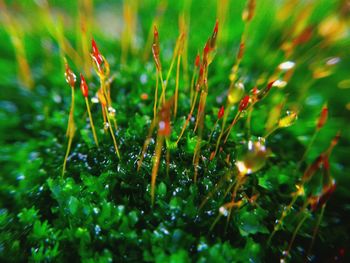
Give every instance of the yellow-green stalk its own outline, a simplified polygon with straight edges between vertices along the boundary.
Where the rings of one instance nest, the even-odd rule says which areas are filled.
[[[75,99],[74,95],[74,91],[76,79],[76,76],[70,68],[68,64],[66,59],[64,57],[65,65],[65,77],[67,82],[71,88],[71,105],[69,115],[68,124],[67,128],[66,135],[68,138],[68,143],[66,153],[64,159],[62,171],[62,175],[63,177],[66,170],[66,165],[67,161],[71,148],[72,142],[75,132],[76,129],[74,119],[74,103]]]
[[[88,97],[88,87],[84,77],[82,74],[80,74],[81,82],[80,86],[82,93],[83,94],[86,105],[89,118],[91,129],[92,129],[93,137],[97,147],[99,147],[99,145],[95,129],[93,121],[89,104]]]

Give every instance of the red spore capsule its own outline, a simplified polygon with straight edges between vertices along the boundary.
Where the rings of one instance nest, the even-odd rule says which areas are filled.
[[[251,96],[247,95],[241,100],[239,107],[239,111],[243,111],[244,110],[248,107],[250,99],[250,97]]]
[[[101,65],[103,60],[102,56],[99,51],[96,43],[94,39],[92,39],[92,56],[95,61],[99,67]]]
[[[195,59],[195,67],[197,67],[197,69],[200,65],[200,57],[198,53]]]
[[[81,81],[80,86],[82,93],[84,97],[88,97],[88,87],[84,77],[81,73],[80,75]]]
[[[221,119],[224,115],[224,106],[221,106],[221,107],[218,113],[218,119]]]

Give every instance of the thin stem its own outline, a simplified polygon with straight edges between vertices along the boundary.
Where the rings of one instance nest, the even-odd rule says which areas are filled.
[[[66,165],[67,161],[71,148],[72,141],[75,133],[74,113],[75,101],[74,87],[71,87],[71,106],[69,116],[68,125],[66,133],[66,136],[68,136],[68,143],[66,152],[63,165],[62,172],[62,176],[63,178],[66,169]]]
[[[120,155],[116,140],[113,129],[111,124],[109,115],[107,107],[105,107],[106,117],[107,115],[108,124],[111,136],[112,136],[113,141],[116,152],[117,155],[120,160]]]
[[[264,135],[264,138],[266,141],[267,137],[268,137],[280,127],[278,126],[276,126],[273,128]]]
[[[319,228],[321,222],[325,211],[326,204],[324,204],[321,209],[321,212],[319,216],[313,232],[312,240],[306,255],[310,255],[311,252],[317,235]]]
[[[165,86],[167,87],[173,67],[175,63],[175,61],[176,55],[175,55],[177,52],[177,47],[175,47],[174,53],[172,58],[170,66],[168,71],[167,74],[165,82]]]
[[[158,94],[159,78],[159,74],[157,69],[156,74],[156,85],[155,92],[154,101],[154,105],[153,109],[154,117],[153,119],[155,120],[157,113],[157,108]]]
[[[195,184],[197,182],[198,172],[199,161],[200,153],[200,146],[202,138],[201,137],[201,132],[198,136],[196,145],[193,158],[194,172],[194,180]]]
[[[163,80],[162,71],[159,71],[159,74],[161,83],[162,91],[161,98],[162,104],[165,104],[165,97],[166,85],[165,85]],[[158,107],[159,109],[159,104]]]
[[[181,59],[181,55],[178,55],[177,64],[176,81],[175,92],[175,96],[174,113],[174,118],[175,118],[177,114],[178,102],[178,95],[179,81],[180,65]]]
[[[201,203],[198,209],[200,211],[204,206],[207,202],[213,195],[223,183],[225,179],[226,180],[228,179],[224,178],[227,176],[224,176],[224,177],[220,179],[220,180],[216,185],[214,189],[209,192],[209,193],[204,199]],[[230,177],[231,179],[231,174]],[[226,196],[225,194],[224,197]]]
[[[297,234],[299,231],[301,227],[305,221],[309,216],[309,214],[305,214],[303,218],[301,219],[296,228],[295,231],[294,231],[288,247],[286,251],[284,253],[283,258],[286,258],[289,254],[295,239]]]
[[[316,129],[304,153],[302,157],[298,163],[297,168],[299,169],[302,163],[305,159],[313,144],[317,136],[319,130],[317,129]]]
[[[147,150],[149,144],[151,140],[153,130],[154,130],[156,124],[156,120],[153,120],[149,129],[149,131],[143,146],[141,154],[140,159],[138,162],[137,172],[138,171],[139,171],[141,167],[144,157],[145,154]]]
[[[204,109],[206,97],[206,92],[202,91],[200,97],[198,107],[196,121],[194,129],[194,133],[195,132],[202,117],[204,113]],[[205,99],[204,97],[205,95]]]
[[[94,140],[97,146],[98,148],[99,146],[99,145],[97,137],[95,130],[95,129],[91,113],[89,103],[87,97],[85,97],[85,101],[87,108],[88,113],[91,127],[93,134]]]
[[[226,136],[224,140],[224,144],[225,144],[229,136],[233,126],[234,126],[241,114],[241,111],[238,111],[234,119],[228,129]]]
[[[282,224],[284,219],[288,214],[292,207],[296,201],[298,197],[298,194],[295,194],[293,197],[293,198],[289,205],[286,207],[284,209],[281,216],[277,222],[277,224],[275,226],[273,231],[269,237],[267,242],[268,246],[270,244],[273,237],[277,231],[278,231]]]
[[[170,160],[170,152],[169,147],[166,147],[166,174],[169,179]],[[168,138],[166,138],[166,145],[170,145],[168,144],[170,143]]]
[[[194,86],[196,74],[196,68],[193,72],[191,80],[190,93],[190,103],[192,107],[193,98],[194,94]]]
[[[196,91],[193,104],[192,103],[192,107],[188,116],[186,120],[185,124],[184,124],[179,137],[176,142],[177,145],[183,135],[186,128],[187,127],[190,120],[192,116],[198,95],[198,92]]]
[[[217,119],[211,131],[209,138],[208,143],[210,143],[213,133],[219,121],[219,119]]]
[[[232,193],[231,203],[234,204],[235,204],[235,201],[237,193],[240,187],[244,184],[245,180],[245,174],[239,173],[238,176],[236,183],[236,184]],[[225,232],[226,232],[228,225],[229,222],[231,217],[232,211],[233,206],[230,206],[228,214],[225,228]]]
[[[198,181],[197,180],[198,170],[199,159],[200,155],[202,136],[203,132],[204,121],[205,103],[206,103],[207,93],[203,91],[202,92],[201,96],[202,98],[202,105],[200,101],[200,103],[199,107],[201,107],[201,113],[199,117],[199,128],[197,142],[193,158],[194,162],[193,161],[195,171],[194,176],[194,182]]]
[[[63,165],[62,173],[62,177],[63,177],[66,169],[66,165],[67,161],[70,151],[73,138],[74,137],[69,136],[67,149],[66,152]]]
[[[151,198],[152,208],[154,205],[155,187],[156,179],[159,167],[161,152],[164,140],[164,136],[158,136],[157,139],[155,151],[153,158],[153,165],[151,179]]]
[[[253,106],[249,108],[247,116],[246,124],[247,130],[247,134],[248,138],[250,138],[251,132],[251,121],[252,117],[253,107],[254,104],[251,105]]]
[[[225,110],[225,112],[224,115],[222,124],[221,131],[217,140],[215,150],[213,155],[213,159],[217,153],[221,140],[222,137],[225,129],[225,125],[227,120],[227,118],[229,114],[229,110],[226,110],[227,109],[229,108],[229,104],[228,104]]]
[[[220,212],[210,227],[209,232],[211,232],[217,223],[220,219],[222,215],[221,216]]]

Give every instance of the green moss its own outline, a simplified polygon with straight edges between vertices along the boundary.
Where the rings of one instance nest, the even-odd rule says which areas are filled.
[[[189,71],[187,76],[181,71],[179,100],[177,117],[171,121],[172,131],[163,150],[156,185],[155,206],[151,208],[150,185],[156,132],[154,132],[141,169],[137,173],[137,163],[153,117],[153,105],[155,81],[155,68],[151,59],[143,61],[144,45],[153,19],[156,15],[156,1],[139,1],[137,35],[140,47],[128,55],[127,64],[120,64],[121,43],[108,33],[120,27],[109,20],[107,29],[100,24],[106,19],[108,10],[123,10],[120,2],[95,1],[94,21],[91,30],[111,67],[111,73],[115,78],[111,85],[111,95],[118,125],[115,135],[120,148],[121,158],[116,157],[110,135],[103,133],[103,122],[100,104],[90,104],[100,144],[97,148],[92,137],[84,102],[77,85],[75,119],[77,128],[68,162],[65,176],[61,177],[62,166],[66,145],[65,135],[70,103],[70,91],[65,82],[57,40],[52,33],[52,25],[43,23],[37,3],[10,3],[6,12],[24,27],[25,48],[35,85],[31,92],[25,88],[16,71],[16,58],[7,27],[0,28],[1,45],[0,74],[0,221],[0,262],[67,262],[71,261],[94,262],[273,262],[279,260],[287,248],[296,227],[303,217],[307,217],[297,234],[288,259],[293,262],[304,262],[320,211],[301,210],[308,195],[321,192],[323,174],[321,169],[305,187],[305,195],[298,198],[269,245],[267,241],[283,211],[292,199],[291,195],[308,165],[325,150],[338,130],[342,130],[342,136],[330,158],[331,174],[338,183],[337,189],[328,202],[310,258],[315,262],[338,258],[345,261],[349,257],[350,229],[347,220],[349,213],[349,172],[348,159],[350,140],[348,116],[349,90],[337,88],[341,81],[348,81],[348,58],[349,35],[320,47],[321,36],[316,32],[319,24],[330,15],[340,15],[338,7],[342,1],[336,1],[337,5],[324,1],[312,3],[315,9],[308,23],[315,26],[311,40],[297,47],[289,59],[295,61],[297,66],[293,76],[284,89],[273,88],[265,98],[253,107],[250,131],[247,125],[248,112],[244,112],[232,131],[228,140],[213,160],[209,160],[221,129],[221,122],[215,127],[218,109],[224,104],[229,83],[228,76],[234,63],[243,27],[241,15],[245,3],[231,1],[225,24],[219,31],[222,38],[218,45],[215,59],[209,68],[208,83],[209,87],[198,171],[198,182],[194,183],[194,169],[192,159],[199,136],[192,119],[180,142],[176,142],[190,110],[190,91],[188,85],[193,69],[193,61],[198,50],[202,50],[215,22],[217,1],[193,1],[189,14],[191,18],[188,52]],[[237,73],[247,93],[254,87],[261,76],[269,77],[285,58],[281,46],[287,39],[291,40],[291,29],[296,16],[305,7],[302,3],[294,7],[289,19],[278,20],[277,16],[283,1],[267,0],[257,2],[256,15],[248,28],[245,55]],[[278,130],[267,139],[266,144],[270,151],[266,165],[260,170],[249,175],[236,196],[242,201],[242,207],[233,209],[229,222],[222,216],[210,232],[221,207],[231,201],[229,187],[236,179],[236,161],[248,138],[255,140],[266,133],[265,128],[270,110],[285,100],[283,112],[288,109],[298,110],[298,120],[293,126]],[[177,23],[179,13],[189,4],[185,0],[176,4],[169,1],[162,20],[158,22],[164,76],[169,66],[178,31]],[[64,1],[54,1],[52,8],[64,17],[64,35],[81,56],[80,37],[74,25],[79,24],[77,4]],[[329,116],[327,124],[320,130],[303,163],[299,161],[313,135],[316,120],[324,102],[328,102]],[[324,78],[312,80],[312,67],[323,67],[330,57],[339,57],[341,61],[331,68],[332,74]],[[91,98],[98,89],[98,78],[93,74],[88,81]],[[167,99],[172,96],[175,88],[174,71],[167,90]],[[84,70],[68,54],[69,62],[76,73]],[[237,109],[235,104],[228,116],[228,124],[232,121]],[[167,174],[166,147],[170,155],[169,173]],[[214,127],[213,137],[209,142],[209,134]],[[117,11],[112,17],[123,17]],[[263,89],[265,83],[257,85]]]

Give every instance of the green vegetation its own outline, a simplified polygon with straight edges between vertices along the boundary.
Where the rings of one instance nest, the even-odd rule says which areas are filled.
[[[86,0],[70,1],[0,1],[0,89],[0,262],[67,262],[72,261],[95,262],[296,262],[346,262],[350,255],[349,156],[350,64],[349,1],[248,0],[119,1]]]

